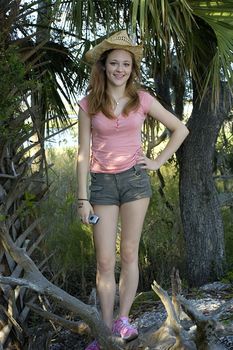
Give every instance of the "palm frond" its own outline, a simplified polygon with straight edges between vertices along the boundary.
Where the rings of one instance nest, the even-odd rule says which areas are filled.
[[[213,96],[213,102],[218,104],[218,97],[221,78],[226,80],[231,88],[232,84],[233,40],[233,24],[232,1],[191,1],[185,0],[179,1],[157,0],[134,0],[132,6],[131,18],[133,29],[136,32],[139,26],[146,50],[147,63],[153,57],[154,62],[153,64],[155,72],[159,71],[162,76],[171,68],[174,61],[174,55],[179,59],[176,60],[181,76],[185,72],[189,72],[198,85],[201,95],[205,94],[210,84],[212,86]]]
[[[213,98],[214,101],[218,101],[218,96],[220,84],[220,80],[225,80],[228,84],[230,89],[232,88],[233,76],[233,68],[232,64],[233,60],[233,22],[232,1],[190,1],[190,6],[192,7],[194,14],[203,20],[212,30],[216,39],[216,52],[211,59],[203,84],[203,95],[207,90],[209,85],[212,84]],[[207,56],[209,53],[205,52]]]

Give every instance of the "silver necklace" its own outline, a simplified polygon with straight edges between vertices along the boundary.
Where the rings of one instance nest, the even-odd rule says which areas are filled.
[[[126,97],[124,96],[120,97],[117,101],[115,98],[113,98],[116,105],[117,107],[119,105],[120,101],[124,98]]]

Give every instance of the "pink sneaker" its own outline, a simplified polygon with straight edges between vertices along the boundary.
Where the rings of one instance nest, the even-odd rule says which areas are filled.
[[[100,348],[97,341],[95,339],[93,342],[88,345],[85,349],[86,350],[100,350]]]
[[[121,317],[114,322],[112,330],[115,335],[119,336],[124,340],[129,341],[134,339],[138,337],[138,332],[136,328],[131,325],[130,325],[128,317]]]

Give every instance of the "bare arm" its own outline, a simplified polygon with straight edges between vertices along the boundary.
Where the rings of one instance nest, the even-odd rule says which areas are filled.
[[[79,142],[77,162],[77,172],[78,192],[77,190],[78,198],[78,212],[84,223],[88,223],[88,217],[90,213],[94,213],[89,201],[82,199],[88,199],[87,185],[87,181],[89,172],[90,158],[90,152],[91,130],[91,120],[87,113],[80,109],[79,116],[79,129],[78,138]]]
[[[153,161],[145,156],[140,157],[138,164],[145,164],[141,167],[151,170],[157,170],[175,153],[189,133],[187,127],[176,117],[171,113],[164,108],[155,98],[148,114],[160,122],[171,131],[171,135],[169,140],[166,146],[160,154]]]

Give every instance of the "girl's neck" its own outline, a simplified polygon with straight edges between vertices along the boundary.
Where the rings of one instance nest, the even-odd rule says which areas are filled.
[[[120,100],[121,99],[126,96],[126,92],[125,87],[118,87],[120,88],[112,87],[108,87],[107,90],[109,95],[116,101]]]

